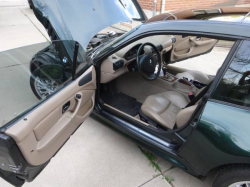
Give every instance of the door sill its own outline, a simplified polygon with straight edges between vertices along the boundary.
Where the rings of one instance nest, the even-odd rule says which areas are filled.
[[[134,117],[121,111],[122,110],[119,110],[105,103],[104,102],[104,106],[109,108],[115,111],[121,113],[119,114],[125,115],[125,116],[137,121],[144,125],[150,127],[148,126],[152,127],[154,127],[145,122],[136,117],[137,116]]]

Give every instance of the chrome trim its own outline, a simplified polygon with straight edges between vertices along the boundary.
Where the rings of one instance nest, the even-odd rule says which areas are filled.
[[[242,182],[237,182],[230,185],[227,187],[250,187],[250,181],[240,181]]]

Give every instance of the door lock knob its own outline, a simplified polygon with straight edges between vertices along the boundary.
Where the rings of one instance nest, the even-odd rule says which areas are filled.
[[[76,94],[75,98],[76,96],[76,99],[81,99],[81,94]]]

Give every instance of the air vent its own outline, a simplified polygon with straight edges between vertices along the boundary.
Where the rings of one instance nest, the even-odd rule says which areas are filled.
[[[201,10],[193,10],[193,13],[196,15],[213,14],[221,14],[222,13],[220,9],[205,9]]]

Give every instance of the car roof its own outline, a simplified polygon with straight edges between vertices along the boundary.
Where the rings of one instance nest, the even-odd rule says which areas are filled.
[[[172,20],[174,21],[168,20],[170,21],[158,21],[144,24],[136,31],[131,34],[131,37],[140,33],[144,33],[144,32],[148,33],[153,31],[158,33],[162,32],[177,33],[178,35],[178,32],[189,34],[193,34],[202,33],[208,35],[218,35],[231,38],[248,37],[250,37],[250,24],[245,23],[233,22],[214,21],[204,20]]]
[[[149,23],[145,23],[140,25],[128,32],[123,35],[116,40],[103,51],[109,51],[108,55],[109,54],[113,54],[114,50],[118,50],[128,44],[139,38],[141,38],[153,35],[188,35],[212,37],[229,40],[233,40],[246,38],[250,38],[250,24],[234,22],[211,21],[199,20],[170,20],[168,21],[158,21]],[[98,59],[103,57],[107,53],[103,53],[97,57]]]

